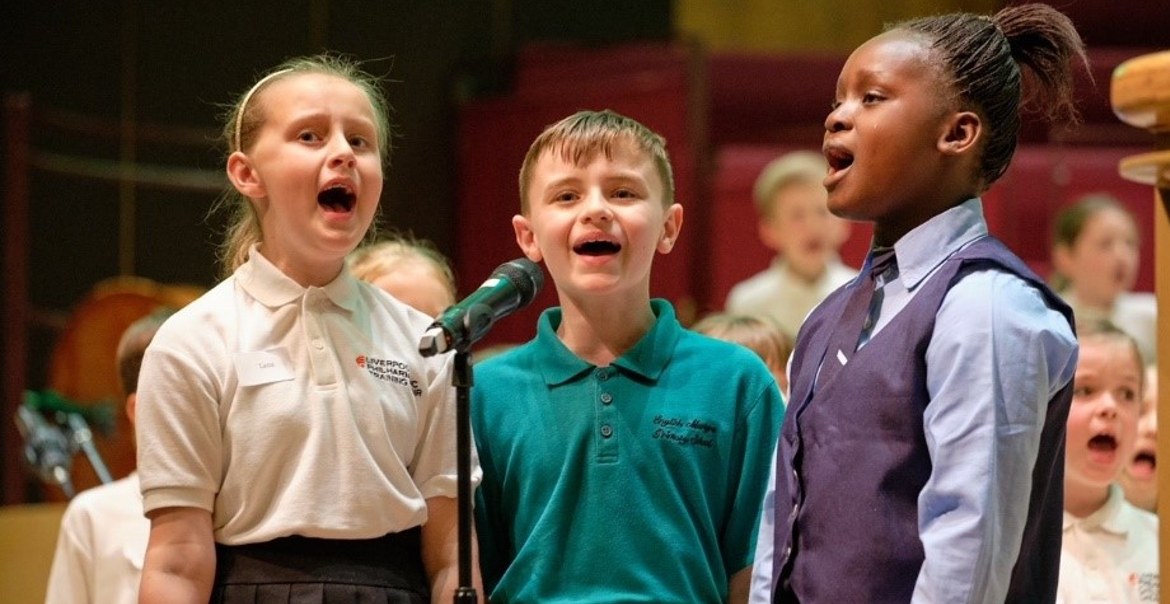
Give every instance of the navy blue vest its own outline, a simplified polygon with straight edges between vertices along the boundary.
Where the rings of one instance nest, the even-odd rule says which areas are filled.
[[[782,430],[777,470],[773,582],[776,602],[870,604],[910,602],[924,556],[918,532],[917,498],[932,470],[924,434],[923,416],[927,403],[925,355],[938,309],[949,288],[972,270],[995,268],[1017,274],[1043,293],[1048,305],[1072,321],[1072,312],[1046,285],[998,240],[988,236],[955,253],[872,341],[854,354],[838,376],[810,397],[811,388],[831,332],[857,280],[831,294],[803,324],[791,365],[792,395]],[[1059,569],[1063,494],[1064,433],[1072,389],[1071,382],[1049,402],[1038,457],[1032,476],[1032,489],[1021,551],[1012,574],[1007,602],[1054,603]]]

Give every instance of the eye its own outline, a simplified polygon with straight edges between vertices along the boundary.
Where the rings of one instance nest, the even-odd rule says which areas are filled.
[[[578,196],[574,191],[562,191],[553,196],[552,201],[560,203],[567,203],[572,202],[576,200]]]
[[[838,100],[834,99],[830,104],[830,111],[834,111],[840,107],[842,103]]]
[[[351,136],[348,140],[349,145],[354,148],[360,148],[362,149],[371,147],[369,140],[363,136]]]
[[[885,99],[880,95],[873,92],[869,92],[862,96],[864,97],[862,99],[863,104],[873,104]]]
[[[308,143],[317,142],[321,140],[319,136],[313,131],[306,130],[301,132],[297,135],[297,140]]]
[[[617,189],[613,194],[613,198],[624,199],[638,199],[639,197],[635,191],[628,189]]]
[[[1094,392],[1092,388],[1088,386],[1076,386],[1073,391],[1073,396],[1077,398],[1085,398],[1091,396]]]
[[[1138,401],[1137,391],[1129,388],[1122,388],[1119,397],[1120,399],[1127,402],[1134,402]]]

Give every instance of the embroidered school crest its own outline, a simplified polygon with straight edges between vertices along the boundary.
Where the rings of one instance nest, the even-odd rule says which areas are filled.
[[[373,358],[365,355],[358,355],[355,360],[358,367],[364,369],[375,378],[384,382],[407,386],[416,397],[421,396],[422,392],[417,381],[412,376],[408,365],[398,360]]]

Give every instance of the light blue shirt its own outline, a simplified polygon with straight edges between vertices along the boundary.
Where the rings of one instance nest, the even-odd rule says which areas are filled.
[[[935,329],[926,352],[928,403],[923,419],[933,470],[918,499],[920,537],[925,555],[912,603],[1003,603],[1018,555],[1030,497],[1031,478],[1049,400],[1074,377],[1077,356],[1076,339],[1063,315],[1047,306],[1041,293],[1022,279],[1004,271],[991,269],[974,271],[950,288],[938,310]],[[904,235],[895,245],[898,268],[874,279],[883,294],[872,329],[862,334],[861,346],[888,324],[914,297],[948,257],[988,233],[980,200],[975,197],[936,216]],[[775,463],[764,502],[752,581],[751,603],[770,603],[775,509]]]

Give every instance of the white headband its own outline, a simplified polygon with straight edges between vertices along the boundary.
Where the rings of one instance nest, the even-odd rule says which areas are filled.
[[[265,84],[276,77],[292,72],[294,70],[285,68],[271,73],[265,76],[255,83],[244,96],[240,104],[236,119],[234,135],[234,151],[242,151],[241,142],[241,131],[244,115],[250,100],[255,93]]]

